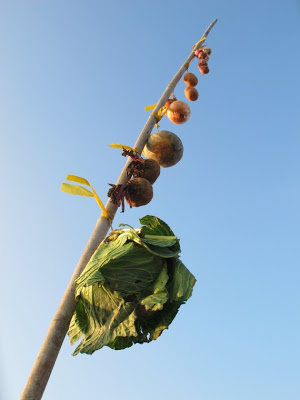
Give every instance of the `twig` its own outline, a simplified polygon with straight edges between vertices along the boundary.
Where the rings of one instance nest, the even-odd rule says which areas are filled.
[[[20,398],[20,400],[39,400],[42,396],[53,368],[68,329],[71,319],[76,307],[75,292],[75,280],[81,273],[90,259],[92,255],[106,235],[110,227],[110,221],[102,215],[98,220],[93,232],[79,261],[69,283],[55,315],[51,323],[47,334],[34,365]],[[194,57],[194,50],[202,46],[205,40],[203,40],[195,46],[193,50],[169,84],[157,103],[155,108],[149,117],[136,142],[134,148],[143,149],[152,130],[157,122],[156,114],[169,98],[177,84],[187,69],[191,61]],[[116,184],[125,184],[128,179],[127,174],[127,168],[132,159],[128,158]],[[116,213],[118,206],[113,204],[110,198],[106,204],[106,209],[112,221]],[[216,18],[206,30],[203,36],[206,38],[212,28],[217,21]]]

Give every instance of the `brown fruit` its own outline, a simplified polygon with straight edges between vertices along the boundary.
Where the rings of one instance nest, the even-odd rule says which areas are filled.
[[[168,99],[165,104],[165,107],[169,108],[170,104],[177,100],[176,98],[171,98],[173,99]]]
[[[206,63],[209,59],[209,56],[205,51],[201,51],[198,56],[198,59],[201,60],[206,61]]]
[[[192,73],[186,73],[184,76],[184,81],[188,86],[195,87],[198,83],[198,78]]]
[[[133,172],[133,177],[136,178],[140,177],[146,179],[152,184],[156,181],[160,174],[160,167],[158,163],[155,160],[151,159],[146,159],[135,168]]]
[[[202,65],[205,65],[203,66],[208,65],[208,61],[204,59],[199,59],[198,66],[198,67]]]
[[[198,65],[199,70],[203,75],[209,73],[209,68],[207,64],[204,64],[204,65],[199,62]]]
[[[176,124],[182,124],[186,122],[189,119],[191,112],[189,107],[188,104],[182,101],[175,101],[170,104],[170,105],[167,112],[167,115],[170,121]]]
[[[179,137],[173,133],[168,131],[160,131],[151,135],[150,136],[146,144],[143,151],[146,157],[153,159],[163,168],[170,167],[178,163],[182,157],[183,153],[183,145]]]
[[[191,87],[189,86],[185,88],[185,94],[186,98],[190,101],[195,101],[197,100],[199,95],[197,89],[193,87]]]
[[[134,178],[129,181],[126,192],[125,196],[127,203],[131,205],[133,207],[137,207],[142,206],[147,204],[152,200],[153,196],[153,189],[151,184],[147,179],[141,178]]]

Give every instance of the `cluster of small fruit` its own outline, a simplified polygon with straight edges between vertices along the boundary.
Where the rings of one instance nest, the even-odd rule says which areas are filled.
[[[203,75],[209,73],[209,69],[208,64],[209,57],[211,53],[211,48],[205,47],[198,49],[195,52],[195,56],[199,59],[198,66],[199,70]]]
[[[183,144],[179,137],[170,131],[162,130],[151,134],[143,150],[143,153],[147,159],[143,159],[140,154],[133,151],[123,149],[122,156],[129,156],[132,160],[127,169],[128,182],[123,185],[113,185],[108,194],[114,204],[118,206],[122,206],[122,212],[124,212],[125,205],[125,201],[132,207],[139,207],[147,204],[153,199],[153,190],[152,186],[160,174],[160,167],[167,168],[175,165],[181,160],[183,153]],[[166,114],[170,121],[175,124],[183,124],[189,119],[191,112],[189,105],[182,101],[178,101],[174,95],[173,98],[167,100],[165,105],[166,109]],[[193,101],[198,100],[198,92],[195,88],[198,82],[198,78],[193,73],[186,73],[184,77],[184,81],[187,85],[185,91],[185,95],[188,100]],[[209,72],[207,62],[212,50],[206,47],[195,51],[195,55],[199,58],[198,66],[201,73],[205,74]]]
[[[129,181],[125,184],[109,185],[113,187],[108,191],[108,196],[117,207],[122,206],[122,212],[124,212],[125,206],[125,201],[132,207],[139,207],[147,204],[153,199],[153,184],[160,175],[160,167],[166,168],[174,165],[178,163],[182,157],[183,153],[183,145],[179,137],[170,131],[163,130],[150,135],[142,153],[148,158],[145,159],[135,152],[124,150],[122,155],[131,157],[132,161],[127,168],[127,174]]]
[[[127,168],[127,175],[129,180],[125,185],[120,184],[116,185],[109,184],[113,187],[108,192],[108,197],[110,197],[113,203],[119,207],[122,205],[122,212],[124,212],[125,206],[125,201],[132,207],[139,207],[147,204],[153,199],[153,190],[152,185],[156,180],[160,174],[160,166],[154,159],[143,159],[138,153],[124,149],[122,155],[131,157],[132,161]],[[134,177],[130,179],[131,175]]]
[[[143,153],[147,159],[143,159],[140,155],[133,151],[129,151],[124,149],[122,155],[131,157],[132,161],[127,168],[127,175],[130,180],[125,185],[109,185],[113,187],[109,190],[108,195],[116,206],[122,206],[122,212],[124,212],[125,206],[125,201],[132,207],[139,207],[147,204],[153,199],[153,190],[152,186],[160,174],[160,167],[166,168],[175,165],[181,160],[183,153],[183,146],[182,142],[178,136],[171,131],[162,130],[150,135],[144,148]],[[169,120],[175,124],[183,124],[189,119],[191,112],[188,104],[173,97],[166,102],[167,114]],[[131,175],[134,178],[130,179]]]
[[[185,89],[185,94],[186,98],[190,101],[195,101],[197,100],[199,95],[197,90],[195,87],[198,83],[198,78],[192,73],[189,72],[184,75],[184,81],[187,86]]]
[[[130,180],[125,184],[109,185],[113,187],[108,191],[108,196],[116,206],[122,206],[122,212],[124,212],[125,206],[125,201],[132,207],[139,207],[147,204],[153,199],[153,190],[152,186],[160,174],[160,167],[166,168],[174,165],[178,163],[182,157],[183,153],[183,145],[179,137],[175,134],[169,131],[162,130],[150,135],[144,148],[143,153],[147,159],[143,159],[140,154],[133,151],[123,149],[122,156],[129,156],[132,160],[127,169],[127,175]],[[167,114],[169,120],[175,124],[183,124],[189,119],[191,112],[188,104],[173,97],[166,102]],[[134,178],[130,179],[131,175]]]

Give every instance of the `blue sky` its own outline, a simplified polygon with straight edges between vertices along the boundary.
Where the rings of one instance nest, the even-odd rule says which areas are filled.
[[[125,162],[119,151],[107,147],[112,142],[133,145],[148,116],[143,107],[155,103],[212,20],[219,18],[206,43],[213,51],[209,61],[210,74],[201,77],[195,60],[189,69],[198,75],[199,100],[191,105],[191,118],[185,125],[174,125],[164,118],[160,128],[173,131],[183,140],[184,156],[176,166],[163,170],[154,187],[154,199],[149,205],[117,214],[114,224],[125,223],[138,227],[140,217],[150,214],[165,220],[181,240],[181,259],[197,278],[193,296],[181,310],[172,325],[157,341],[123,351],[101,350],[90,356],[71,357],[72,349],[65,340],[43,398],[49,400],[92,398],[134,399],[277,400],[299,398],[299,239],[300,235],[299,88],[299,66],[300,3],[296,1],[193,1],[186,3],[175,1],[38,1],[0,1],[0,120],[2,188],[1,205],[1,295],[2,313],[0,381],[2,399],[15,399],[19,397],[63,293],[100,213],[93,199],[70,196],[59,190],[67,174],[81,175],[91,182],[104,202],[109,184],[115,182]],[[184,83],[180,82],[175,91],[177,98],[184,100]]]

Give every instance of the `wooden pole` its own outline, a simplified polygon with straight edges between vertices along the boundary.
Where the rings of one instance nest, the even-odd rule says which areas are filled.
[[[20,398],[20,400],[37,400],[41,399],[61,347],[67,332],[71,319],[76,307],[75,292],[75,287],[74,283],[76,279],[81,273],[87,264],[95,250],[106,236],[110,226],[109,220],[102,215],[98,220],[92,234],[78,263],[55,315],[51,323],[47,334],[31,372]],[[149,117],[136,142],[134,148],[143,149],[151,132],[157,121],[156,115],[160,108],[164,105],[171,95],[175,87],[187,69],[191,61],[194,57],[194,51],[202,46],[205,40],[197,43],[188,57],[167,87],[157,103],[155,108]],[[126,170],[131,160],[128,158],[116,184],[125,184],[127,180]],[[117,210],[117,206],[109,199],[105,206],[108,213],[113,220]],[[210,31],[217,21],[216,18],[209,26],[204,33],[202,38],[206,38]]]

